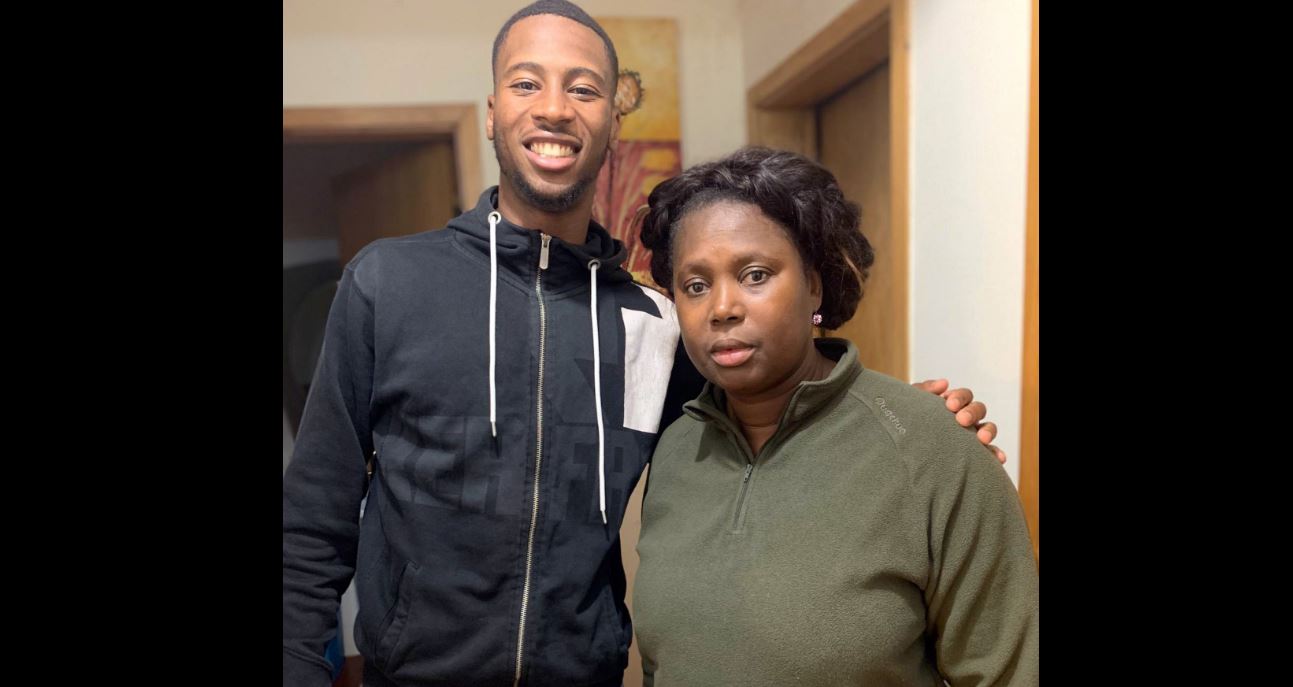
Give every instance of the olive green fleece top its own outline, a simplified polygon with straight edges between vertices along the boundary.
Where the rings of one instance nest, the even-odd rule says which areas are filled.
[[[992,454],[946,410],[942,398],[860,366],[855,346],[840,339],[818,339],[818,350],[838,362],[826,380],[800,383],[784,411],[776,431],[756,458],[737,425],[727,416],[724,392],[709,384],[663,434],[652,461],[643,509],[633,613],[648,685],[869,685],[1038,685],[1038,576],[1017,491]]]

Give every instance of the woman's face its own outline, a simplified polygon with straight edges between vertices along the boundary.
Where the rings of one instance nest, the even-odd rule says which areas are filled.
[[[775,393],[804,368],[813,350],[811,316],[821,305],[821,282],[815,270],[807,275],[798,251],[786,231],[768,217],[756,206],[736,201],[718,201],[686,214],[680,222],[672,255],[674,272],[673,293],[685,346],[691,360],[705,377],[734,396],[752,398]]]

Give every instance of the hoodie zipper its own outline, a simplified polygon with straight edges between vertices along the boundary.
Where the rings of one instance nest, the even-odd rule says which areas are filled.
[[[542,244],[539,261],[539,268],[536,272],[535,288],[538,299],[540,314],[540,329],[538,373],[536,407],[536,465],[533,490],[531,519],[529,529],[526,556],[526,568],[519,622],[514,687],[521,682],[525,632],[532,575],[535,531],[539,506],[539,494],[542,459],[543,415],[543,388],[546,346],[546,313],[542,289],[542,273],[548,268],[550,236],[541,233]]]

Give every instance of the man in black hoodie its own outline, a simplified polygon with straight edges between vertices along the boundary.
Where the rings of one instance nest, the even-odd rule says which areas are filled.
[[[613,106],[619,64],[611,41],[598,24],[576,6],[561,0],[542,0],[519,11],[502,27],[494,44],[494,93],[489,96],[486,129],[499,161],[500,181],[444,230],[375,241],[346,265],[329,317],[322,351],[284,483],[284,685],[330,685],[324,646],[336,633],[337,603],[354,576],[359,605],[354,638],[363,657],[365,685],[620,685],[632,636],[618,536],[625,506],[664,425],[679,415],[681,402],[698,394],[701,380],[678,350],[678,328],[671,301],[638,283],[622,267],[625,247],[591,219],[596,175],[619,130],[620,116]],[[969,404],[969,390],[957,390],[949,407]],[[967,405],[972,425],[986,412],[981,403]]]

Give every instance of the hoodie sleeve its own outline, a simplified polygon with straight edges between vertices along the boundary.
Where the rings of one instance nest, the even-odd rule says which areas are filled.
[[[690,360],[683,344],[681,336],[679,336],[659,427],[660,434],[682,415],[684,403],[696,398],[702,390],[706,381]]]
[[[325,644],[336,635],[339,602],[353,575],[358,544],[360,504],[367,486],[366,460],[373,450],[369,424],[374,362],[373,305],[357,285],[354,267],[358,258],[345,268],[328,317],[320,358],[304,409],[292,458],[284,475],[283,656],[283,683],[286,687],[331,685],[331,666],[324,657]]]

